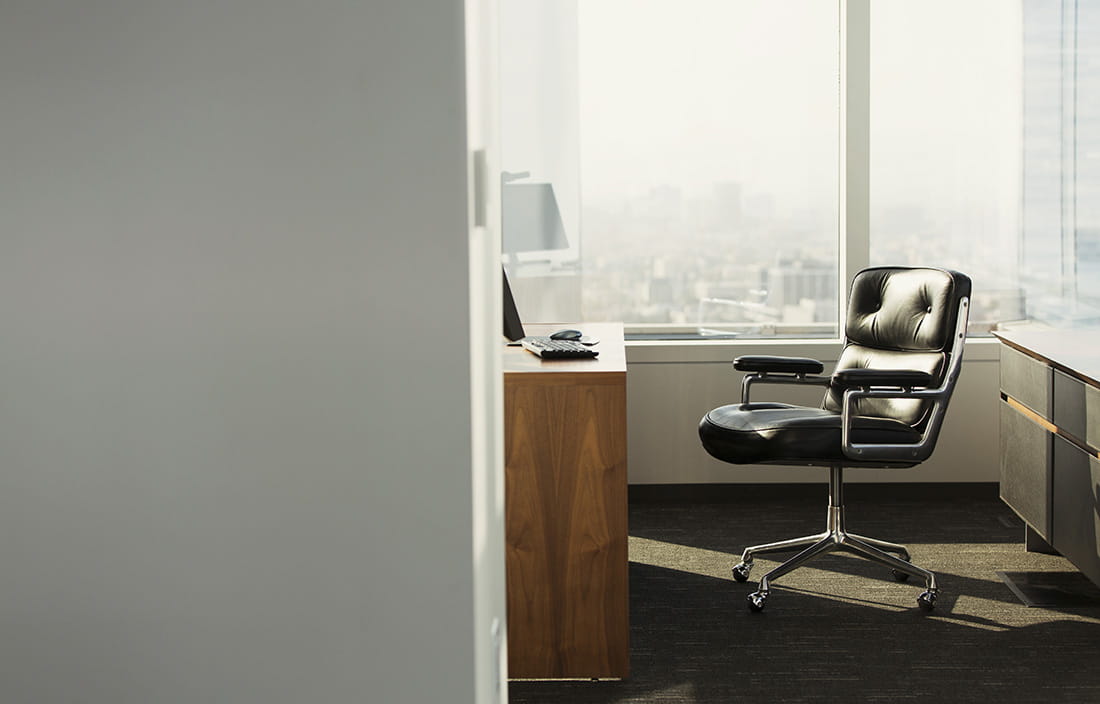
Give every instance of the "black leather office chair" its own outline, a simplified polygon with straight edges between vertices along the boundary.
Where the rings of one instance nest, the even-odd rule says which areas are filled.
[[[936,268],[876,267],[860,271],[853,280],[845,329],[845,345],[832,376],[821,376],[823,363],[809,358],[744,356],[735,359],[734,368],[744,372],[741,403],[716,408],[704,416],[698,429],[704,449],[717,459],[736,464],[772,464],[822,466],[830,469],[827,527],[824,533],[746,548],[732,573],[737,581],[746,581],[756,554],[803,550],[760,578],[758,589],[747,597],[750,611],[763,610],[773,581],[820,554],[843,549],[888,566],[899,582],[913,576],[924,578],[927,589],[917,597],[920,608],[932,610],[938,591],[935,574],[910,563],[906,547],[845,532],[841,471],[846,467],[912,467],[931,456],[959,373],[968,316],[971,281],[965,274]],[[750,403],[750,386],[760,383],[811,384],[827,387],[821,408],[775,403]]]

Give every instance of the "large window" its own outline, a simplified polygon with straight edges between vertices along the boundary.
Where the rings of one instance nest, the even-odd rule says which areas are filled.
[[[985,332],[1004,320],[1100,321],[1100,73],[1100,0],[876,0],[870,2],[690,0],[505,0],[503,7],[503,152],[506,198],[543,189],[537,222],[556,235],[533,240],[515,237],[523,213],[505,217],[506,256],[522,311],[529,320],[623,320],[633,331],[656,335],[835,336],[847,267],[871,264],[924,264],[958,268],[975,280],[971,332]],[[870,159],[852,161],[843,145],[861,129]],[[843,102],[854,81],[869,96],[862,115]],[[842,230],[846,207],[863,207],[869,217]],[[845,13],[862,13],[861,21],[846,23]]]
[[[1021,238],[1017,248],[1019,283],[1027,318],[1060,325],[1100,325],[1100,3],[1095,0],[1031,0],[1023,3],[1022,60],[1023,100]]]
[[[579,14],[580,179],[582,199],[582,313],[585,319],[610,319],[696,330],[774,333],[779,325],[796,325],[802,333],[834,334],[837,320],[838,226],[839,34],[837,4],[815,0],[762,3],[755,0],[583,0]]]
[[[1017,250],[1020,228],[1021,5],[1003,0],[873,0],[870,18],[870,264],[944,265],[967,273],[975,281],[971,328],[988,330],[995,321],[1022,317]]]
[[[506,257],[521,313],[543,319],[622,320],[635,329],[670,333],[835,335],[837,319],[838,251],[839,19],[837,3],[807,0],[766,3],[747,0],[506,0],[502,8],[502,116]],[[527,219],[512,206],[526,191],[551,187],[566,239],[551,249],[524,248],[519,230]],[[557,229],[558,214],[535,221],[554,223],[542,229]]]

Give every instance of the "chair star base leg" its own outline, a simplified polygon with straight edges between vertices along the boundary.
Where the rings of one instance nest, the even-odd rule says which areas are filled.
[[[910,576],[922,578],[927,588],[918,598],[918,605],[925,610],[932,610],[939,590],[934,573],[912,564],[907,549],[901,545],[845,532],[841,467],[831,468],[829,507],[826,531],[820,534],[748,547],[743,552],[741,562],[732,569],[736,581],[746,581],[755,555],[800,549],[802,550],[761,577],[757,591],[748,596],[749,608],[754,612],[763,611],[772,582],[822,554],[842,550],[889,567],[898,581],[904,581]]]

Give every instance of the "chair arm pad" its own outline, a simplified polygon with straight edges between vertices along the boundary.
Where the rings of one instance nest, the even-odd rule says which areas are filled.
[[[906,388],[915,387],[926,388],[931,386],[934,378],[929,373],[915,370],[894,370],[859,368],[851,368],[835,372],[832,377],[832,385],[841,388],[872,387],[901,387]]]
[[[806,374],[820,374],[824,368],[823,364],[819,361],[807,358],[758,355],[737,357],[732,364],[737,371]]]

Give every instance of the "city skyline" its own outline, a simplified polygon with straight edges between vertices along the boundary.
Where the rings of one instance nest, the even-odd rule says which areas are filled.
[[[547,256],[553,270],[539,307],[559,300],[572,307],[562,315],[684,327],[706,325],[708,316],[752,325],[769,316],[776,324],[835,326],[841,290],[838,261],[845,246],[840,233],[840,36],[838,7],[815,0],[769,5],[729,0],[594,0],[587,2],[529,3],[528,28],[554,26],[554,32],[514,33],[505,85],[504,153],[506,166],[556,188],[570,249]],[[1100,191],[1100,72],[1095,69],[1100,23],[1096,10],[1084,5],[1068,17],[1056,3],[875,0],[871,14],[870,94],[869,264],[939,265],[964,271],[974,279],[973,329],[987,329],[998,321],[1069,313],[1077,321],[1092,318],[1100,302],[1100,218],[1090,196]],[[774,324],[759,334],[777,334]]]

